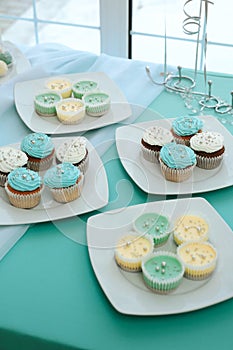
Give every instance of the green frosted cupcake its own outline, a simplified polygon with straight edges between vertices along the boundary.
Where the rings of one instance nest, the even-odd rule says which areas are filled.
[[[53,92],[47,91],[49,92],[42,92],[35,95],[34,100],[34,106],[36,113],[40,115],[41,116],[45,116],[47,117],[52,116],[56,116],[57,112],[56,111],[56,103],[62,100],[62,96],[58,93],[57,92]]]
[[[103,92],[91,92],[85,94],[82,99],[83,99],[86,108],[86,112],[88,115],[96,117],[101,116],[107,112],[110,108],[110,97],[107,93]]]
[[[174,253],[160,251],[154,254],[142,261],[142,273],[144,282],[147,287],[154,292],[161,294],[166,294],[171,292],[175,290],[180,284],[183,278],[184,272],[184,266],[179,258]]]
[[[6,63],[9,68],[13,63],[13,57],[10,52],[6,50],[7,51],[1,50],[1,47],[0,49],[0,61],[2,61]]]
[[[73,97],[80,99],[82,99],[82,98],[86,93],[96,91],[98,87],[98,83],[94,81],[90,80],[81,80],[76,82],[75,82],[72,87]]]
[[[162,245],[166,243],[171,233],[169,229],[170,225],[168,218],[165,216],[163,216],[153,212],[149,213],[146,213],[139,216],[133,223],[134,230],[139,233],[143,234],[147,234],[153,238],[154,246],[155,247],[161,246]]]

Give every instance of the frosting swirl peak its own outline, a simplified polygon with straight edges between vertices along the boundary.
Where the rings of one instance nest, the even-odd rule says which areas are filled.
[[[30,156],[37,158],[44,158],[50,155],[54,149],[54,146],[52,142],[50,137],[48,135],[41,133],[31,133],[24,138],[21,143],[21,150],[28,154]]]
[[[170,168],[177,169],[183,169],[190,166],[194,165],[196,162],[196,156],[193,150],[185,145],[179,144],[173,142],[163,146],[160,152],[160,157],[163,162]]]
[[[46,185],[51,188],[62,188],[72,186],[77,182],[77,180],[81,174],[80,170],[75,166],[69,162],[65,162],[51,168],[45,173],[44,180],[45,185]]]
[[[183,116],[176,118],[172,123],[172,128],[175,133],[180,136],[186,136],[195,134],[200,130],[202,129],[203,125],[204,124],[202,120],[196,117],[192,116]]]

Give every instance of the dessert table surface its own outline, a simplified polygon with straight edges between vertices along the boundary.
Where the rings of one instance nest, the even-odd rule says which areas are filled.
[[[114,138],[116,128],[122,125],[156,119],[160,115],[165,118],[172,118],[189,113],[181,97],[152,84],[145,73],[146,62],[135,61],[104,55],[99,56],[86,52],[77,51],[55,44],[45,44],[30,48],[21,48],[31,64],[30,70],[15,77],[0,87],[0,145],[18,142],[30,131],[18,116],[14,102],[14,86],[15,82],[50,76],[88,71],[92,72],[97,71],[105,72],[119,87],[126,97],[132,108],[132,116],[123,122],[84,133],[97,149],[100,155],[108,177],[109,201],[105,207],[77,217],[28,225],[0,226],[0,235],[19,233],[19,240],[2,254],[0,265],[0,349],[6,350],[21,349],[28,350],[111,349],[136,349],[158,347],[177,349],[217,349],[224,344],[233,345],[232,331],[233,317],[233,298],[196,311],[168,315],[143,316],[122,314],[113,307],[104,293],[95,275],[89,257],[86,234],[86,221],[93,215],[114,209],[148,202],[173,199],[179,196],[147,194],[138,187],[125,171],[119,158]],[[232,229],[233,225],[232,206],[233,191],[232,186],[204,193],[191,194],[190,197],[202,197],[210,203]],[[213,93],[227,100],[232,87],[233,79],[231,75],[212,73],[208,73],[208,78],[213,81]],[[163,71],[163,65],[149,63],[154,77]],[[203,73],[197,73],[198,88],[203,89],[204,83]],[[214,110],[208,110],[208,114],[216,118],[221,118]],[[232,133],[233,127],[229,122],[223,125]],[[184,70],[188,74],[193,74],[192,70]],[[175,67],[168,67],[175,72]],[[208,300],[208,295],[202,296]]]

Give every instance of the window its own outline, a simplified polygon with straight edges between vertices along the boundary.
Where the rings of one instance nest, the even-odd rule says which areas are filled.
[[[33,45],[37,43],[52,42],[60,43],[75,49],[93,52],[97,54],[103,52],[113,55],[154,62],[163,62],[165,42],[164,38],[166,21],[166,28],[167,64],[178,65],[189,68],[194,68],[195,64],[197,35],[188,35],[184,33],[182,25],[186,16],[183,8],[186,0],[69,0],[50,0],[48,5],[48,1],[42,0],[9,0],[0,2],[0,22],[3,40],[8,40],[20,45]],[[208,41],[206,58],[204,52],[203,22],[204,14],[204,0],[190,0],[185,8],[188,13],[198,15],[202,2],[202,16],[200,42],[198,50],[198,69],[203,69],[205,62],[209,71],[225,72],[233,74],[233,50],[232,35],[233,25],[231,19],[231,0],[211,0],[208,7],[207,37]]]

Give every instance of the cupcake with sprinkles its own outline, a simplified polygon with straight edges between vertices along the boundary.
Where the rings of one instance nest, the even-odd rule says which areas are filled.
[[[176,219],[176,220],[174,224],[173,236],[174,240],[177,245],[180,245],[186,242],[195,240],[198,241],[207,241],[208,239],[209,230],[209,226],[206,220],[198,215],[194,215],[188,214],[189,215],[184,215]]]
[[[158,251],[142,261],[142,274],[145,285],[151,290],[156,293],[161,294],[167,294],[175,290],[179,286],[182,281],[184,273],[184,266],[180,258],[175,254],[169,252],[163,251]]]
[[[181,182],[186,180],[190,178],[193,172],[193,170],[196,165],[196,156],[193,150],[186,146],[181,144],[177,144],[173,142],[163,146],[160,152],[159,162],[160,162],[161,171],[166,180],[174,182]]]
[[[44,176],[44,183],[49,189],[52,195],[54,200],[60,203],[67,203],[73,201],[79,197],[80,197],[83,186],[84,175],[80,171],[77,167],[70,163],[62,163],[47,170]]]
[[[4,186],[8,176],[10,172],[17,168],[22,167],[27,167],[27,164],[28,158],[26,154],[20,150],[9,146],[4,146],[0,147],[0,186]]]
[[[145,213],[136,218],[136,219],[133,223],[133,227],[136,232],[142,234],[146,234],[150,236],[153,240],[154,246],[156,248],[166,243],[169,237],[171,232],[169,228],[170,228],[170,223],[168,218],[167,217],[154,212],[149,212],[151,213]]]
[[[49,136],[43,133],[31,133],[24,137],[21,143],[21,150],[27,154],[28,158],[28,168],[35,171],[41,171],[46,170],[50,167],[52,163],[55,150],[54,144]]]
[[[98,92],[90,92],[85,94],[82,99],[85,105],[86,111],[86,112],[89,116],[98,117],[102,116],[103,115],[109,111],[111,102],[110,101],[110,95],[105,92],[100,91]]]
[[[196,154],[197,162],[197,166],[203,169],[211,170],[216,168],[220,166],[223,160],[224,154],[225,153],[224,140],[223,136],[219,132],[207,131],[201,133],[194,136],[190,139],[190,146]]]
[[[200,118],[193,116],[180,116],[182,117],[175,118],[172,123],[171,131],[173,135],[175,142],[181,144],[188,146],[190,145],[190,141],[191,137],[198,133],[201,133],[204,124],[202,120]]]
[[[60,144],[56,151],[56,159],[57,163],[69,162],[78,167],[80,171],[84,174],[87,171],[89,163],[89,155],[88,150],[86,146],[86,142],[87,142],[86,138],[81,136],[78,136],[78,137],[65,140],[65,141]]]
[[[38,173],[26,168],[21,167],[11,171],[9,175],[5,184],[5,189],[9,199],[10,203],[14,206],[18,208],[22,208],[27,209],[32,208],[36,206],[40,203],[41,198],[41,194],[43,187],[42,180]]]
[[[132,272],[136,272],[141,271],[141,267],[142,259],[148,256],[152,253],[153,249],[153,242],[150,236],[144,235],[135,234],[135,232],[129,232],[120,238],[117,243],[115,249],[115,254],[114,254],[117,265],[121,268],[126,271]]]
[[[84,96],[85,93],[92,92],[98,89],[98,84],[96,81],[88,80],[82,80],[75,82],[72,87],[73,97],[80,99]]]
[[[192,241],[190,242],[186,242],[181,245],[177,248],[177,254],[183,263],[185,268],[185,272],[184,276],[189,279],[196,280],[203,280],[209,278],[215,270],[217,263],[217,251],[211,243],[207,242]]]
[[[50,92],[45,91],[47,92],[41,92],[36,94],[34,98],[34,106],[36,113],[40,116],[50,117],[51,116],[56,116],[56,103],[62,100],[62,96],[57,92]]]
[[[59,92],[57,93],[61,94],[62,98],[67,98],[71,97],[72,93],[72,83],[70,79],[66,77],[52,77],[45,82],[45,88],[50,90],[54,92]]]
[[[141,148],[143,156],[145,159],[151,162],[158,162],[159,154],[162,147],[164,145],[173,141],[173,137],[172,133],[168,130],[162,127],[158,126],[152,126],[148,128],[147,128],[144,132],[141,139]]]

